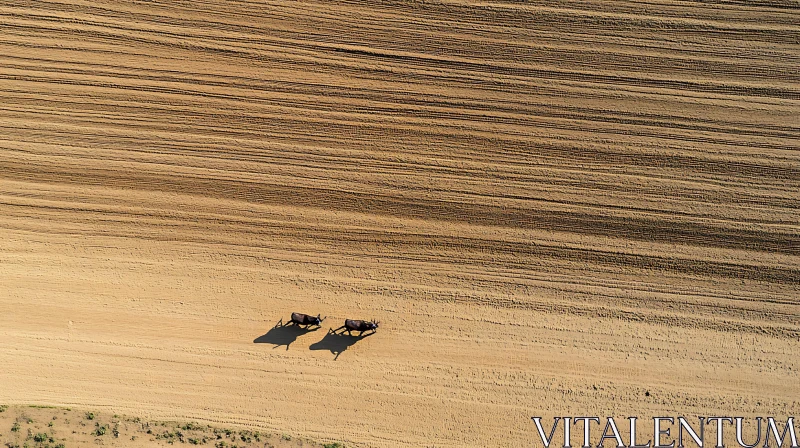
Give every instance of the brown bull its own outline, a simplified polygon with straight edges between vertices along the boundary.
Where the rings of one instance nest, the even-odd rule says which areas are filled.
[[[359,337],[363,335],[364,332],[370,331],[374,334],[379,326],[379,322],[374,321],[376,320],[370,321],[358,320],[346,319],[344,325],[333,332],[335,332],[340,330],[345,331],[352,337],[352,331],[359,331]]]
[[[291,315],[291,319],[289,323],[290,324],[306,326],[320,326],[324,318],[320,318],[320,315],[315,317],[307,314],[293,312]]]

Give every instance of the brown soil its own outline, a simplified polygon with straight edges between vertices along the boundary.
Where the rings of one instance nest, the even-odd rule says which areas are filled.
[[[530,416],[796,415],[800,413],[800,45],[796,1],[716,2],[602,0],[484,3],[462,1],[304,2],[57,0],[0,4],[0,403],[56,405],[143,418],[251,428],[362,447],[522,447],[540,443]],[[359,339],[325,334],[348,318],[380,320],[378,333]],[[305,333],[273,326],[294,311],[328,316],[320,330]]]

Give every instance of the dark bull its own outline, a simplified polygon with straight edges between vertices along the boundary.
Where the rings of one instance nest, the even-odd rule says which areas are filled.
[[[305,326],[320,326],[322,321],[325,319],[321,318],[320,319],[320,315],[316,316],[316,317],[301,313],[295,313],[293,312],[291,316],[290,324],[300,325]]]
[[[346,319],[344,325],[335,331],[341,330],[345,331],[352,336],[351,331],[359,331],[359,336],[361,336],[364,332],[371,331],[375,333],[379,325],[375,320],[371,321],[358,320]]]

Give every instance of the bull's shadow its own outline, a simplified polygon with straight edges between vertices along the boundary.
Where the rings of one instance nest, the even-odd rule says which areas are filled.
[[[265,334],[256,338],[253,342],[256,343],[268,343],[276,345],[272,348],[277,348],[285,345],[288,351],[290,344],[294,342],[300,337],[308,333],[316,331],[320,329],[320,327],[303,327],[289,323],[284,323],[280,321]]]
[[[313,344],[308,348],[311,350],[328,350],[335,355],[334,361],[336,360],[340,354],[359,341],[375,333],[369,333],[358,336],[353,336],[343,333],[345,332],[339,333],[331,329],[330,329],[323,339]]]

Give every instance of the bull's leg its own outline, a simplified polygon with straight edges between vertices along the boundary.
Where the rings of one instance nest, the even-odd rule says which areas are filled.
[[[364,332],[362,331],[361,330],[358,336],[359,337],[361,337],[362,336]]]

